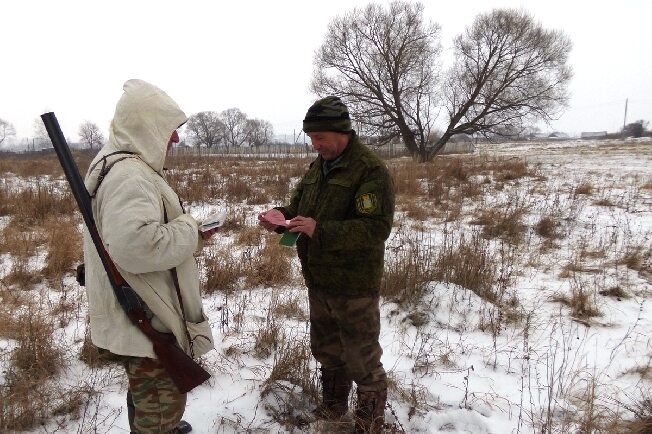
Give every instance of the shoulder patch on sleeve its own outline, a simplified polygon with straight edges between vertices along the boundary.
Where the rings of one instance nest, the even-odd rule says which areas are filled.
[[[378,199],[375,193],[364,193],[357,197],[355,201],[357,211],[362,214],[370,214],[377,210],[378,206]]]

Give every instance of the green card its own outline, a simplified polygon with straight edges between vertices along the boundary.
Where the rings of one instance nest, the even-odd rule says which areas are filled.
[[[291,247],[295,245],[297,240],[301,233],[299,232],[294,232],[285,231],[282,236],[279,242],[280,245]]]

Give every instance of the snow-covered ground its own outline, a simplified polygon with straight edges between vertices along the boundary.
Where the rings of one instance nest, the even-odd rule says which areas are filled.
[[[388,243],[388,258],[410,240],[435,256],[448,238],[479,233],[472,217],[480,202],[484,209],[505,209],[517,203],[524,208],[525,241],[515,246],[493,239],[479,242],[498,263],[502,288],[514,304],[497,306],[459,285],[435,281],[428,283],[421,299],[406,305],[387,300],[382,301],[382,359],[391,381],[387,419],[398,433],[496,433],[571,432],[587,417],[598,421],[650,397],[650,368],[652,361],[652,256],[652,142],[621,143],[570,141],[479,146],[475,154],[503,158],[521,157],[537,170],[537,176],[507,181],[500,190],[485,189],[482,196],[465,201],[460,219],[450,222],[435,218],[422,222],[411,221],[399,206],[396,227]],[[284,360],[308,349],[307,301],[295,258],[286,284],[269,287],[251,287],[228,294],[218,291],[204,299],[217,347],[203,359],[213,378],[190,393],[185,416],[197,433],[236,432],[311,432],[318,427],[282,425],[279,421],[299,418],[316,404],[301,379],[316,367],[312,359],[296,364],[297,374],[268,380]],[[35,432],[129,432],[125,407],[126,381],[119,367],[90,368],[76,358],[85,335],[84,302],[56,336],[71,351],[59,383],[71,389],[91,388],[101,393],[89,395],[77,419],[66,415],[51,418]],[[206,250],[243,258],[242,247],[232,247],[236,234],[222,235]],[[277,342],[267,357],[255,351],[256,336],[267,328],[278,328]],[[546,241],[534,231],[542,216],[554,216],[559,236]],[[573,314],[569,301],[578,294],[587,294],[588,303],[598,312],[596,316]],[[72,278],[64,280],[72,298],[84,296]],[[214,205],[196,206],[191,211],[201,217],[215,210]],[[270,315],[281,305],[295,305],[292,315]],[[623,259],[634,254],[640,259],[638,266],[630,269]],[[8,354],[13,342],[0,339],[0,354]],[[247,222],[254,226],[256,212],[266,206],[251,207]],[[577,194],[578,185],[591,185],[591,194]],[[60,293],[36,288],[34,292],[59,297]],[[626,295],[606,296],[616,287]],[[31,266],[42,268],[43,255]],[[11,259],[3,255],[3,267]]]

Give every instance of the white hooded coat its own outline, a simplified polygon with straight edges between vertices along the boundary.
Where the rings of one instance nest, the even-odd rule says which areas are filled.
[[[93,214],[99,234],[107,251],[121,274],[153,313],[152,324],[159,331],[172,332],[183,349],[190,355],[190,348],[171,270],[176,267],[186,319],[194,355],[199,356],[213,348],[212,332],[203,312],[199,286],[199,277],[194,252],[201,248],[197,220],[183,212],[177,195],[166,182],[162,174],[168,143],[173,132],[188,119],[186,115],[164,91],[142,80],[129,80],[123,85],[124,93],[118,103],[110,128],[109,140],[92,162],[84,183],[90,193],[95,191],[102,162],[93,167],[102,157],[117,151],[129,151],[137,155],[118,154],[107,158],[107,165],[115,163],[101,183],[92,204]],[[118,303],[89,233],[84,231],[84,256],[92,342],[99,347],[120,355],[156,358],[151,342],[139,329],[132,324]],[[168,224],[164,222],[164,208],[167,213]]]

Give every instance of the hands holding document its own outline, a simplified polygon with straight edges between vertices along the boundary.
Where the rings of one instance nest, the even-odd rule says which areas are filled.
[[[273,231],[280,227],[286,228],[288,233],[297,234],[294,240],[295,241],[299,234],[303,233],[312,238],[316,226],[316,222],[313,218],[300,216],[295,217],[289,220],[286,220],[282,212],[276,209],[272,209],[258,215],[259,224],[269,231]]]
[[[227,215],[226,210],[222,209],[203,220],[198,228],[201,238],[205,241],[211,238],[219,229],[224,223]]]

